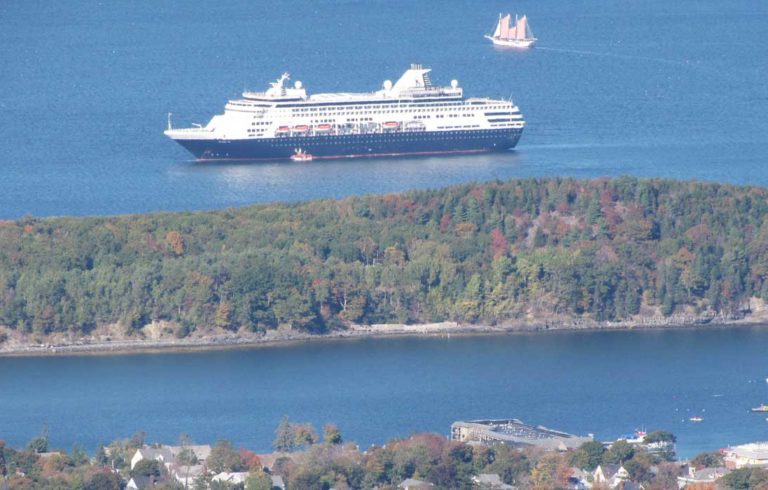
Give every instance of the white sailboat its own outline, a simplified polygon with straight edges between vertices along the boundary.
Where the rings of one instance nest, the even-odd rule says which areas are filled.
[[[529,25],[526,14],[520,17],[516,15],[515,19],[514,26],[510,26],[511,22],[511,13],[504,16],[500,13],[499,19],[493,34],[484,36],[496,45],[508,47],[523,48],[531,47],[537,39],[534,37]]]

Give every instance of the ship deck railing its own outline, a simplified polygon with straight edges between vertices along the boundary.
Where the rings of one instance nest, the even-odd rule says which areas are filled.
[[[208,129],[204,127],[192,127],[190,128],[172,128],[167,131],[181,133],[209,133],[213,131]]]

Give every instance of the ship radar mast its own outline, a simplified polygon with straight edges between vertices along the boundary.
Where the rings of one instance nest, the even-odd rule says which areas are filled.
[[[271,87],[272,88],[268,89],[266,94],[269,96],[276,97],[285,96],[286,92],[284,85],[284,82],[290,79],[290,73],[284,72],[279,79],[274,82],[270,83]]]

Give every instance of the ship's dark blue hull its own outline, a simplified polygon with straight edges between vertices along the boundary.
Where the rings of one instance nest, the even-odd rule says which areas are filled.
[[[260,160],[288,159],[299,149],[317,158],[333,158],[354,157],[431,154],[506,150],[515,147],[522,133],[522,128],[504,129],[450,131],[374,133],[365,134],[298,136],[281,137],[262,139],[224,140],[175,140],[198,159],[207,160],[247,159]]]

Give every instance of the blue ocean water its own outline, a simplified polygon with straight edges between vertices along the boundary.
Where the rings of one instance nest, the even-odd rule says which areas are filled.
[[[768,49],[768,3],[751,0],[617,0],[535,0],[506,1],[308,0],[206,2],[199,0],[109,2],[98,0],[59,2],[5,0],[0,7],[0,219],[25,215],[86,215],[217,208],[262,202],[330,197],[438,186],[474,180],[549,175],[588,177],[627,174],[768,185],[766,135],[768,131]],[[395,79],[412,61],[431,66],[436,84],[458,79],[468,95],[514,97],[529,122],[517,151],[501,154],[451,157],[264,164],[195,164],[184,150],[162,136],[168,111],[179,126],[206,122],[244,89],[261,89],[285,70],[304,82],[310,92],[376,90],[384,79]],[[527,12],[540,45],[526,52],[495,50],[482,35],[490,31],[499,11]]]
[[[678,435],[678,453],[684,457],[733,444],[768,439],[766,414],[750,413],[749,408],[768,401],[768,366],[765,362],[768,328],[706,330],[582,332],[441,338],[402,338],[313,343],[235,351],[153,355],[22,358],[0,358],[0,437],[13,445],[25,445],[47,423],[53,446],[70,449],[75,442],[91,450],[98,444],[146,430],[148,440],[175,443],[183,431],[199,442],[213,442],[223,436],[238,445],[261,451],[270,450],[275,428],[284,414],[296,421],[310,421],[318,428],[328,421],[336,422],[346,437],[363,447],[417,431],[432,431],[448,435],[450,424],[456,420],[515,417],[531,423],[581,434],[594,433],[599,440],[611,440],[637,429],[667,429]],[[700,424],[688,421],[694,414],[705,419]]]

